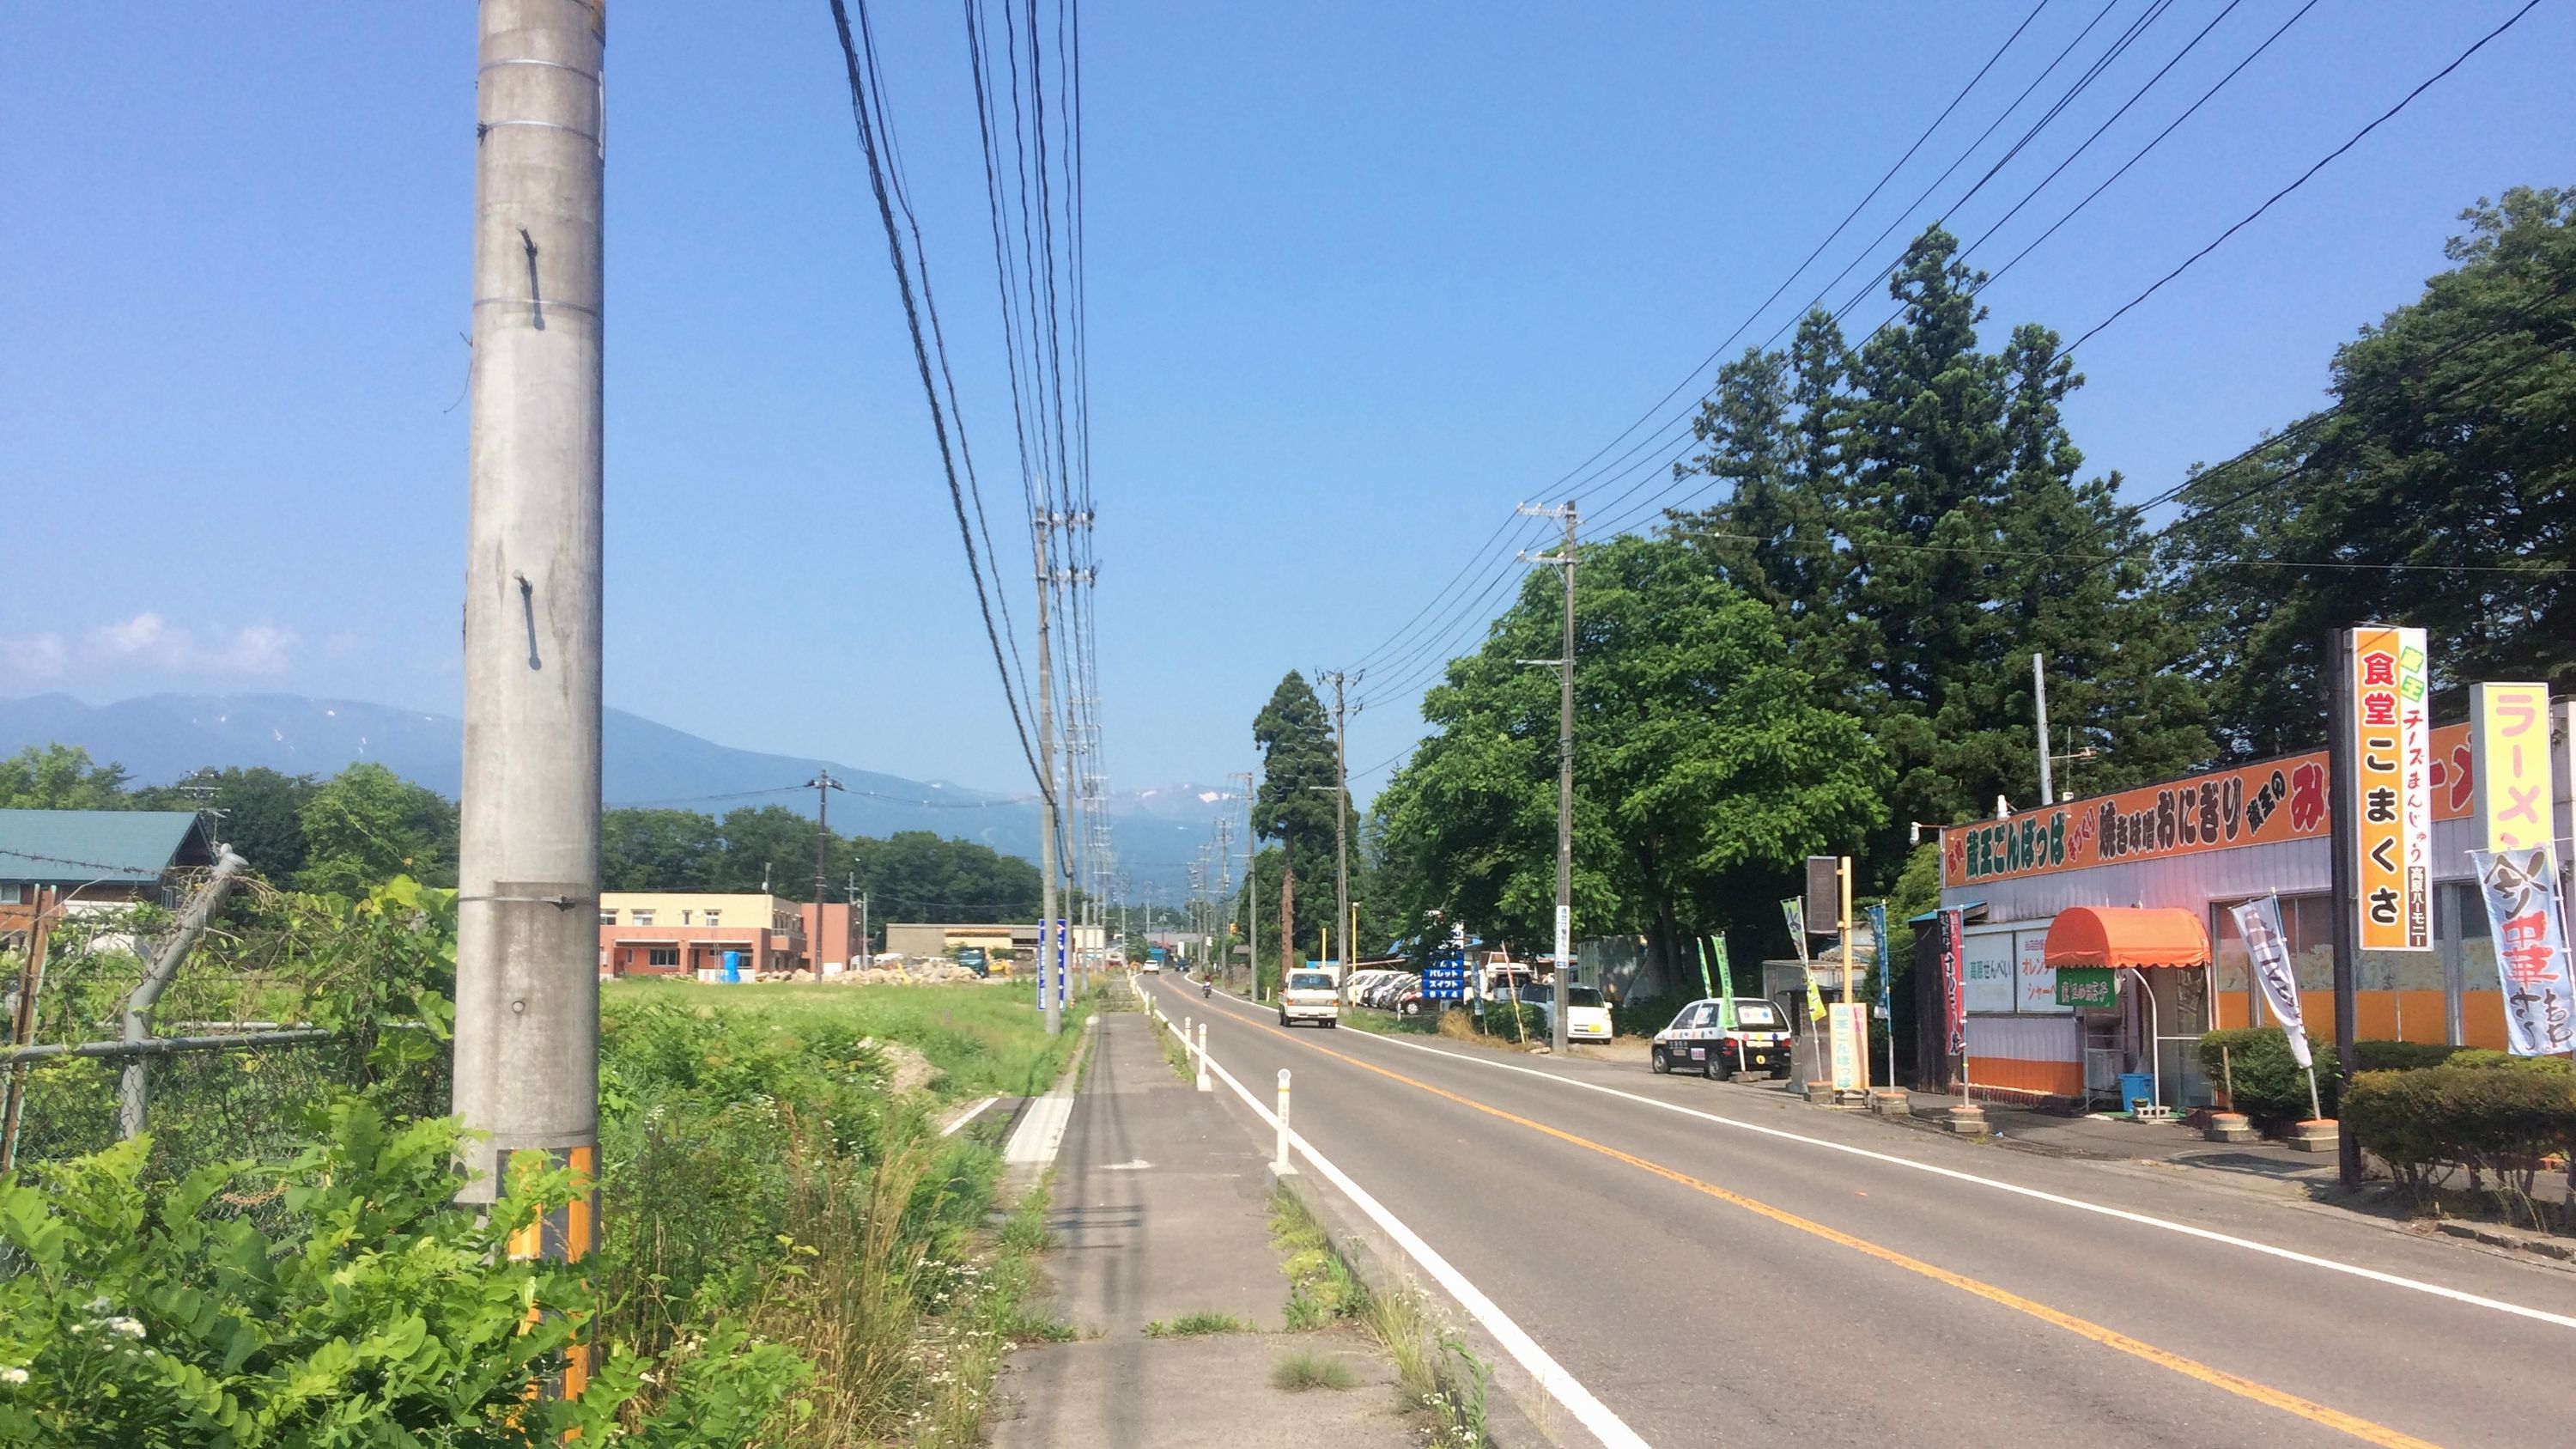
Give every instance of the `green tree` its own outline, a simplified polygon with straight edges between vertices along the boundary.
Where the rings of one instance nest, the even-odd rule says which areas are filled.
[[[295,881],[307,864],[301,812],[321,787],[312,775],[290,775],[262,767],[205,768],[194,772],[174,784],[137,791],[133,798],[137,808],[168,810],[208,809],[215,812],[214,834],[246,859],[252,869],[274,882]]]
[[[29,746],[0,761],[0,809],[104,810],[131,807],[125,793],[127,774],[119,764],[96,764],[84,748],[56,743],[42,746]]]
[[[1299,875],[1300,854],[1308,860],[1307,873],[1328,888],[1334,849],[1339,769],[1330,723],[1312,689],[1299,672],[1291,670],[1253,721],[1254,741],[1263,753],[1263,772],[1252,810],[1252,825],[1257,838],[1280,841],[1282,878],[1293,916],[1310,923],[1315,918]],[[1299,942],[1311,935],[1304,926],[1297,926]],[[1329,900],[1329,888],[1316,893]],[[1280,941],[1283,951],[1294,942]],[[1275,897],[1271,917],[1277,919]]]
[[[1584,548],[1576,598],[1574,913],[1579,935],[1644,932],[1660,968],[1676,970],[1687,940],[1703,927],[1767,911],[1802,856],[1849,846],[1882,820],[1888,770],[1859,719],[1820,702],[1815,681],[1791,660],[1774,613],[1722,580],[1706,556],[1679,540],[1628,537]],[[1429,911],[1487,937],[1534,943],[1547,938],[1553,908],[1558,692],[1553,675],[1517,663],[1556,648],[1562,599],[1552,579],[1534,577],[1476,654],[1457,660],[1423,705],[1436,730],[1387,788],[1385,851],[1401,877],[1415,881],[1416,934],[1430,930]]]
[[[2092,752],[2084,784],[2105,789],[2189,771],[2209,754],[2196,682],[2175,667],[2191,641],[2152,587],[2135,519],[2117,505],[2118,475],[2087,480],[2061,414],[2064,397],[2081,384],[2048,328],[2023,324],[1993,354],[1979,350],[1981,274],[1956,261],[1957,242],[1936,226],[1914,242],[1889,282],[1900,318],[1853,351],[1822,313],[1805,320],[1789,355],[1752,353],[1728,365],[1697,426],[1704,450],[1687,468],[1731,483],[1728,498],[1675,524],[1751,596],[1768,604],[1824,697],[1863,716],[1896,771],[1889,822],[1865,851],[1876,882],[1892,881],[1904,855],[1897,824],[1975,817],[1997,796],[2030,802],[2038,784],[2030,656],[2050,663],[2052,746]]]
[[[405,781],[384,765],[370,762],[352,765],[319,786],[298,811],[306,861],[295,882],[301,889],[353,898],[362,897],[373,887],[406,875],[434,887],[453,887],[457,881],[457,807],[433,791]]]
[[[816,822],[784,806],[768,805],[733,809],[720,821],[721,855],[714,868],[710,889],[751,893],[766,888],[782,898],[804,902],[812,896],[816,832]]]
[[[2164,561],[2189,623],[2200,632],[2194,670],[2208,682],[2228,752],[2250,757],[2313,747],[2325,730],[2320,664],[2329,630],[2369,621],[2422,625],[2432,637],[2438,712],[2459,712],[2462,686],[2476,679],[2542,679],[2564,692],[2576,679],[2576,381],[2576,190],[2518,188],[2461,213],[2469,229],[2445,248],[2454,268],[2430,279],[2421,296],[2338,350],[2330,370],[2334,407],[2298,422],[2254,455],[2197,474],[2182,495],[2185,515],[2168,536]]]
[[[688,810],[625,808],[603,812],[601,828],[601,869],[603,889],[619,891],[702,891],[716,888],[724,860],[724,838],[714,817]]]

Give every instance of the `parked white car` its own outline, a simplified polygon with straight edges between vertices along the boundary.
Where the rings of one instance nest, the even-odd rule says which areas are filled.
[[[1567,1040],[1571,1043],[1607,1044],[1613,1037],[1611,1016],[1601,992],[1596,988],[1578,985],[1568,988]],[[1541,982],[1521,985],[1515,993],[1520,1001],[1538,1008],[1550,1037],[1554,1032],[1554,985]]]

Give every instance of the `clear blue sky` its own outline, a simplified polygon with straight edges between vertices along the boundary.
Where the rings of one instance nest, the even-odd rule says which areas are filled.
[[[1132,5],[1084,5],[1092,403],[1108,773],[1117,787],[1214,780],[1251,762],[1248,719],[1283,671],[1353,660],[1416,611],[1523,498],[1537,498],[1686,375],[1848,209],[2030,8],[2030,4]],[[0,693],[272,689],[457,708],[475,23],[471,5],[100,4],[18,0],[1,11],[0,494],[9,584],[0,611]],[[857,148],[827,6],[617,5],[609,54],[608,692],[611,703],[728,742],[1007,790],[1025,785],[975,616]],[[2566,83],[2576,4],[2554,0],[2200,267],[2084,350],[2072,421],[2089,465],[2155,489],[2316,405],[2331,348],[2418,291],[2463,205],[2512,185],[2576,183]],[[1994,320],[2085,330],[2519,6],[2325,1],[2205,110],[1989,295]],[[883,4],[877,17],[902,141],[988,467],[1006,441],[982,183],[957,6]],[[2248,0],[1975,260],[2007,257],[2291,12],[2295,0]],[[1995,73],[1755,336],[1849,258],[2099,10],[2101,0],[2054,0]],[[2184,0],[1957,220],[1973,236],[2222,8]],[[1352,731],[1355,769],[1396,753],[1420,729],[1410,693],[1383,690]],[[2148,4],[2117,0],[2103,37]]]

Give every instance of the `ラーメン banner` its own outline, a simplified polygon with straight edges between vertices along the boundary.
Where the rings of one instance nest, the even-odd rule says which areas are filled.
[[[2568,945],[2553,848],[2546,844],[2524,850],[2468,852],[2484,897],[2503,996],[2509,1049],[2517,1055],[2536,1056],[2576,1051],[2576,979],[2571,979]]]
[[[2507,851],[2549,843],[2552,831],[2550,733],[2546,684],[2482,682],[2471,685],[2471,728],[2476,765],[2474,797],[2480,844],[2488,850]]]
[[[2302,1069],[2312,1066],[2311,1048],[2305,1031],[2296,978],[2280,916],[2277,896],[2266,895],[2229,908],[2248,955],[2249,967],[2272,1014],[2284,1030],[2293,1057]]]

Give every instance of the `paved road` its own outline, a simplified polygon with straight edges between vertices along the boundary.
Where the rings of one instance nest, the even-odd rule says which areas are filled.
[[[2567,1445],[2576,1434],[2576,1274],[2511,1261],[2174,1170],[2045,1158],[1812,1110],[1759,1088],[1655,1076],[1638,1067],[1491,1053],[1441,1039],[1277,1027],[1269,1011],[1147,978],[1168,1013],[1212,1020],[1211,1056],[1265,1096],[1278,1068],[1293,1070],[1298,1132],[1453,1264],[1633,1431],[1651,1444],[2156,1445]],[[2558,1323],[2172,1231],[2183,1224],[2570,1320]],[[2142,1223],[2011,1192],[2012,1185],[2157,1220]],[[1653,1102],[1685,1104],[1720,1121],[1659,1109]],[[1908,1163],[1988,1178],[1960,1181]],[[1567,1443],[1586,1438],[1557,1413]]]

